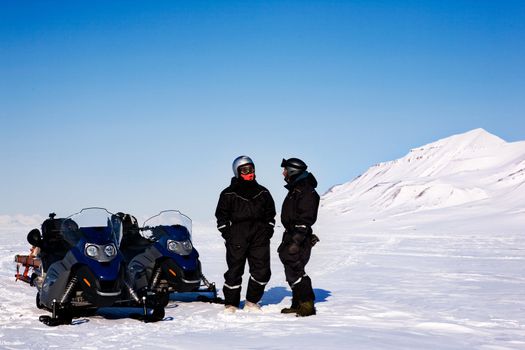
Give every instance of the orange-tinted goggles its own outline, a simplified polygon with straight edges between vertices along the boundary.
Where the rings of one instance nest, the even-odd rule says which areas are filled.
[[[240,174],[247,175],[245,174],[250,174],[254,173],[254,167],[251,165],[244,165],[246,166],[241,166],[239,169]]]

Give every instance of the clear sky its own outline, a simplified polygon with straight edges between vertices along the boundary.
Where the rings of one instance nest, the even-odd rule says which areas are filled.
[[[525,1],[418,1],[30,1],[4,0],[0,4],[0,214],[70,214],[86,206],[103,206],[112,211],[124,211],[144,216],[167,208],[178,209],[199,220],[212,220],[219,192],[230,183],[232,159],[244,153],[255,159],[258,180],[273,193],[279,211],[285,193],[280,166],[281,157],[301,157],[318,179],[321,194],[336,184],[347,182],[377,162],[399,158],[414,147],[479,127],[510,141],[525,140]]]

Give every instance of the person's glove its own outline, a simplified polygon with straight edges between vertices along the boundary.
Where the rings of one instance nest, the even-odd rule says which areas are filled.
[[[313,234],[312,235],[310,241],[310,243],[312,247],[316,245],[320,240],[317,235]]]

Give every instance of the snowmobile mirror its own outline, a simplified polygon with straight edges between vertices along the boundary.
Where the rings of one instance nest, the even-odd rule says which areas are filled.
[[[34,229],[30,231],[27,236],[27,240],[32,246],[41,247],[42,240],[40,231],[38,229]]]

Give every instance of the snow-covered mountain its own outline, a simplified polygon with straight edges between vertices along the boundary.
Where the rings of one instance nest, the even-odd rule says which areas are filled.
[[[323,210],[343,214],[352,212],[393,214],[469,205],[476,203],[503,208],[514,208],[517,203],[523,203],[525,196],[525,141],[508,143],[482,129],[476,129],[465,133],[448,137],[411,150],[407,155],[399,159],[375,165],[350,182],[331,188],[322,198]]]

